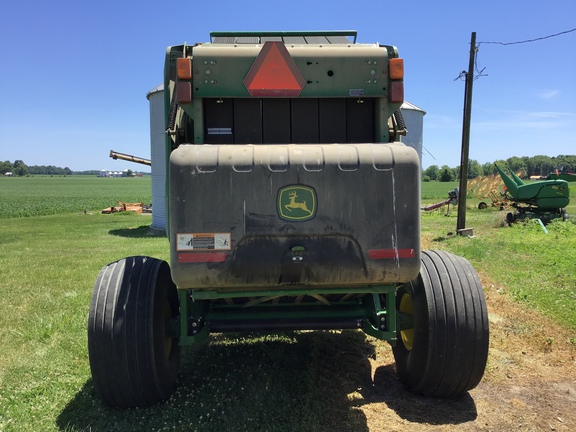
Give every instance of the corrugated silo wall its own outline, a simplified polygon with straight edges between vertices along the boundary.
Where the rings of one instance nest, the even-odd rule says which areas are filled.
[[[159,87],[149,93],[148,96],[150,107],[150,128],[151,150],[151,158],[152,164],[151,168],[152,178],[152,222],[151,229],[165,232],[166,228],[166,211],[165,192],[166,170],[165,139],[164,98],[163,88]]]
[[[402,114],[408,131],[406,136],[402,137],[402,142],[416,149],[419,157],[421,168],[422,166],[422,156],[423,134],[423,118],[425,113],[420,110],[402,108]]]

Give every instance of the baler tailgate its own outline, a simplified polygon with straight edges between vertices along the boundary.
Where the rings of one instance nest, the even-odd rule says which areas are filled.
[[[238,146],[210,145],[182,145],[171,154],[170,204],[176,211],[171,212],[170,219],[173,234],[171,261],[173,277],[180,289],[202,289],[298,285],[331,286],[361,286],[411,280],[419,271],[419,209],[414,181],[419,166],[417,155],[412,149],[400,144],[392,145],[375,144],[329,145],[252,145]],[[370,194],[358,193],[368,185],[374,185]],[[403,206],[395,206],[396,199],[402,199]]]

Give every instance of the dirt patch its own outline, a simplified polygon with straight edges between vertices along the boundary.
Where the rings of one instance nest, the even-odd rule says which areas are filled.
[[[490,347],[488,364],[483,380],[477,388],[460,398],[444,400],[415,396],[398,387],[394,373],[394,362],[391,352],[382,350],[372,362],[374,389],[357,408],[364,413],[369,430],[411,431],[428,430],[502,431],[507,430],[544,431],[576,431],[576,347],[574,343],[574,334],[535,312],[506,298],[495,284],[485,275],[480,274],[481,279],[486,291],[490,324]]]

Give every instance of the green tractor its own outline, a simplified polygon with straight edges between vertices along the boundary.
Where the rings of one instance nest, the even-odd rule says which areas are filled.
[[[509,224],[513,223],[518,220],[533,219],[540,219],[543,223],[547,223],[552,220],[560,218],[565,221],[569,217],[565,210],[570,201],[569,196],[570,192],[568,184],[566,180],[558,179],[553,179],[538,181],[531,183],[526,183],[521,179],[511,170],[509,170],[509,175],[495,163],[496,168],[500,174],[505,185],[507,198],[512,202],[512,206],[518,211],[515,213],[508,213],[506,219]]]
[[[103,267],[96,280],[89,315],[88,338],[91,371],[96,392],[108,404],[120,407],[147,407],[168,399],[176,386],[181,346],[202,345],[213,332],[225,332],[359,329],[376,338],[390,342],[395,357],[398,376],[408,389],[427,395],[451,398],[475,387],[483,376],[488,354],[489,332],[484,292],[476,272],[467,260],[443,251],[420,251],[420,164],[417,152],[400,141],[406,129],[399,110],[404,98],[404,64],[394,46],[356,43],[356,31],[212,33],[209,42],[167,48],[164,83],[168,176],[166,185],[170,263],[147,256],[126,257]]]

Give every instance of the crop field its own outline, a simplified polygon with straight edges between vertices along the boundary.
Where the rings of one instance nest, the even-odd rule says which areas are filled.
[[[549,223],[546,233],[535,221],[510,227],[504,223],[506,212],[494,207],[478,211],[476,198],[468,199],[467,226],[474,228],[474,238],[456,236],[456,209],[443,207],[431,212],[422,212],[422,248],[448,250],[469,259],[479,273],[488,297],[492,338],[489,362],[484,382],[463,399],[437,401],[407,393],[397,381],[388,345],[356,331],[330,332],[290,332],[278,334],[215,334],[208,346],[198,351],[185,348],[178,387],[170,401],[150,409],[121,411],[107,407],[96,398],[91,379],[87,348],[87,318],[94,282],[101,267],[123,257],[142,254],[168,260],[168,239],[148,234],[152,216],[125,212],[102,216],[99,210],[119,202],[151,202],[151,177],[119,179],[74,176],[62,177],[0,178],[0,418],[0,431],[196,431],[283,431],[456,430],[508,430],[515,425],[500,423],[509,418],[551,414],[555,430],[576,430],[576,416],[569,407],[575,398],[576,326],[576,185],[571,185],[571,221]],[[422,185],[423,204],[443,201],[458,183],[429,182]],[[548,383],[543,377],[552,375],[566,390],[541,394]],[[553,405],[552,398],[564,396],[567,402]],[[523,402],[525,396],[534,395],[534,403]],[[525,389],[506,394],[511,387]],[[521,340],[524,345],[510,345]],[[539,425],[528,430],[542,430]]]
[[[151,176],[131,178],[103,178],[92,176],[45,177],[41,176],[6,178],[0,176],[0,218],[38,216],[63,213],[97,210],[114,205],[119,201],[128,202],[142,202],[149,205],[151,199]]]
[[[448,192],[459,186],[459,182],[445,182],[432,181],[428,182],[422,182],[421,198],[423,202],[428,202],[431,200],[446,199],[448,196]]]

